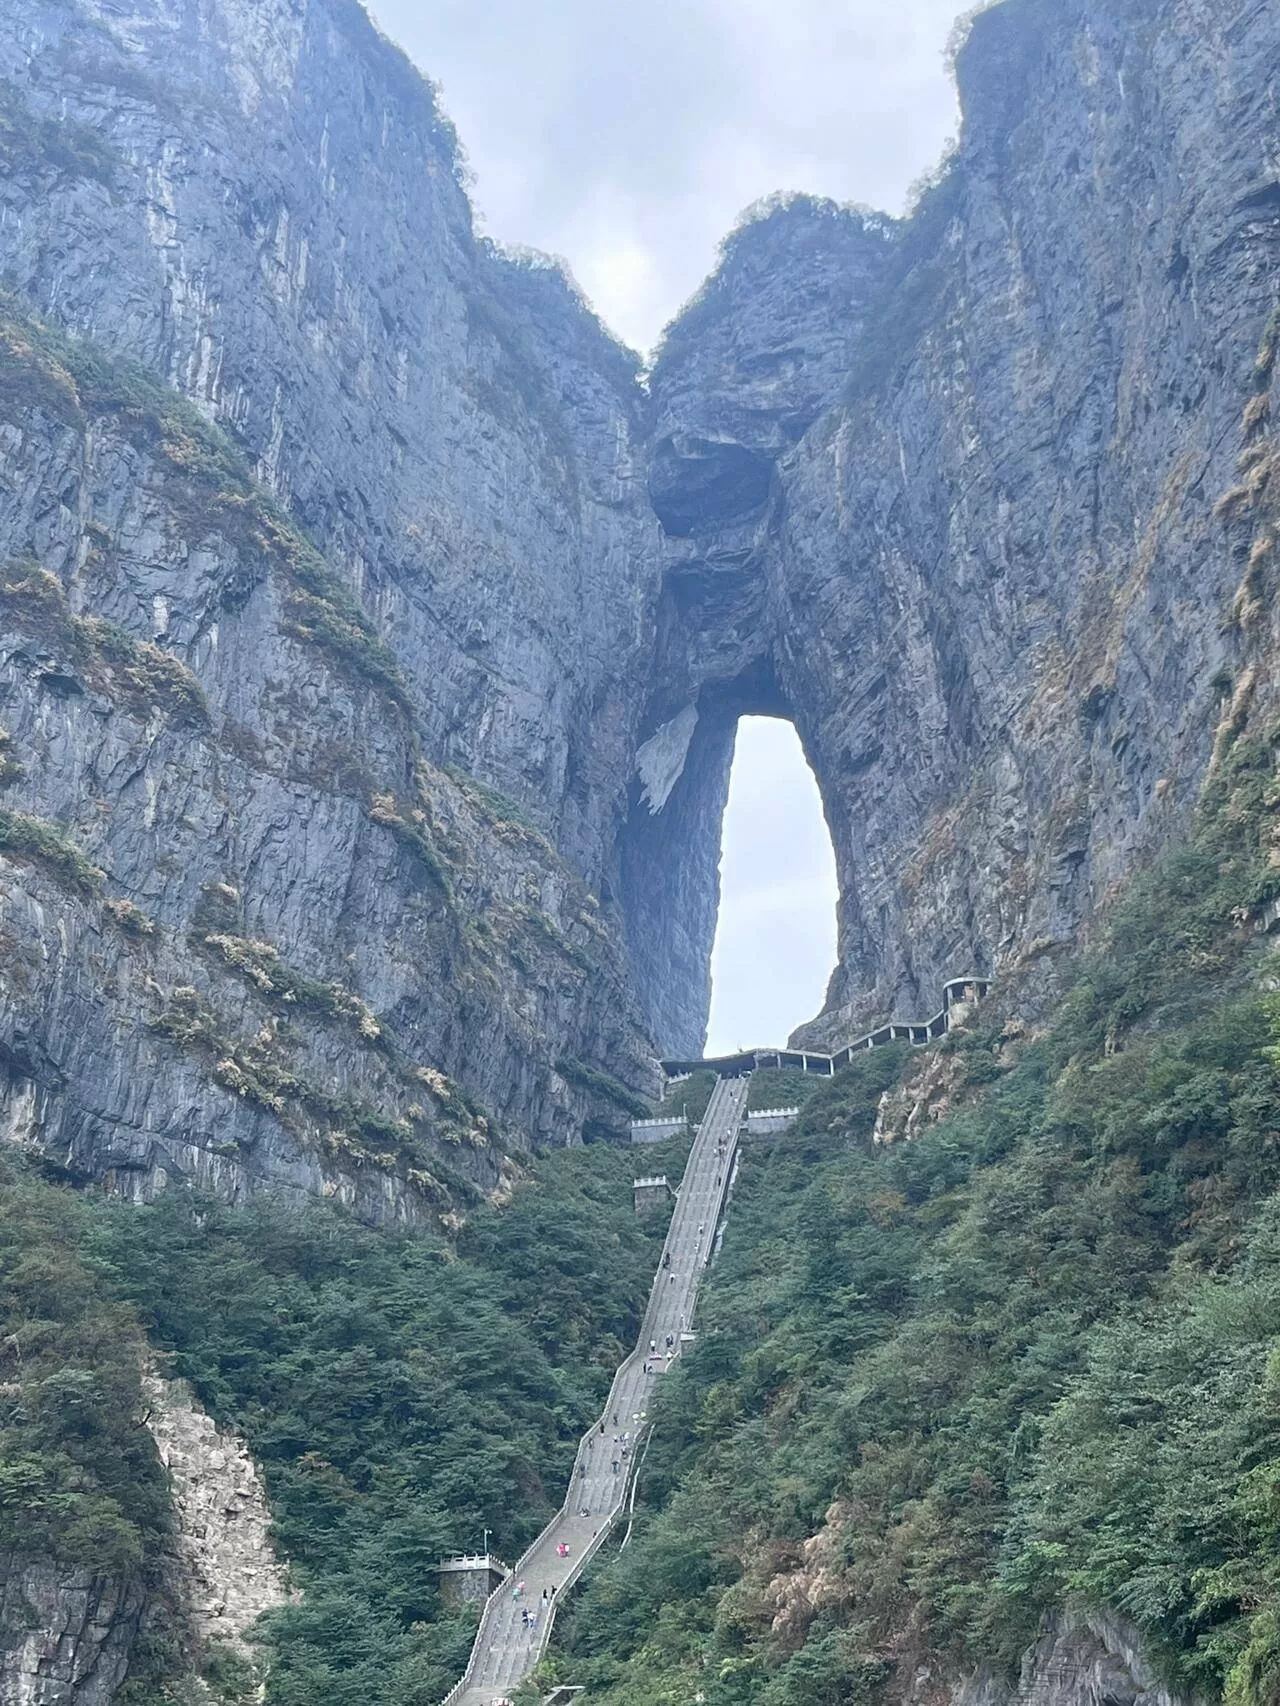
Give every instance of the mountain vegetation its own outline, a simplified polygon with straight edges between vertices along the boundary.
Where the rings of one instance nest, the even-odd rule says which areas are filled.
[[[514,1560],[559,1503],[574,1451],[638,1325],[665,1226],[633,1215],[630,1154],[603,1144],[543,1157],[506,1206],[477,1212],[454,1247],[435,1237],[371,1231],[329,1204],[298,1211],[266,1198],[241,1209],[177,1190],[145,1208],[87,1198],[10,1158],[0,1181],[0,1270],[10,1382],[0,1447],[0,1545],[19,1553],[157,1575],[171,1543],[167,1488],[141,1420],[140,1368],[148,1345],[167,1371],[186,1379],[216,1419],[241,1429],[264,1472],[278,1546],[303,1597],[274,1615],[261,1632],[271,1703],[423,1706],[441,1699],[465,1664],[473,1618],[444,1612],[434,1574],[442,1556],[478,1548],[487,1529],[498,1554]],[[131,1675],[127,1706],[161,1706],[181,1659],[171,1639],[154,1639]],[[210,1678],[231,1701],[252,1679],[224,1661]],[[654,1153],[678,1175],[682,1150],[665,1144]]]
[[[565,1650],[550,1666],[609,1706],[655,1706],[700,1695],[711,1706],[823,1706],[876,1700],[920,1668],[1015,1670],[1046,1609],[1072,1604],[1115,1611],[1137,1624],[1169,1685],[1241,1706],[1269,1706],[1280,1689],[1280,1354],[1280,967],[1253,922],[1280,882],[1272,852],[1279,795],[1275,734],[1229,749],[1211,780],[1193,838],[1137,883],[1042,1035],[993,1019],[947,1043],[955,1109],[913,1143],[873,1143],[879,1099],[904,1068],[891,1050],[870,1054],[810,1094],[797,1125],[771,1148],[747,1151],[721,1258],[709,1278],[698,1349],[665,1388],[633,1542],[592,1580],[561,1626]]]
[[[911,1143],[873,1141],[884,1096],[917,1081],[924,1057],[899,1046],[860,1056],[834,1080],[760,1082],[758,1102],[805,1099],[795,1127],[773,1144],[749,1146],[695,1349],[664,1389],[632,1543],[597,1570],[565,1613],[546,1673],[583,1681],[605,1706],[659,1706],[702,1691],[709,1705],[874,1702],[922,1662],[1011,1670],[1053,1606],[1107,1607],[1138,1625],[1170,1686],[1244,1706],[1269,1706],[1280,1685],[1280,1077],[1280,966],[1253,921],[1273,893],[1278,732],[1225,750],[1190,840],[1137,883],[1041,1035],[991,1016],[939,1047],[952,1109]],[[303,1594],[263,1627],[273,1706],[439,1700],[464,1665],[472,1619],[444,1614],[432,1566],[492,1530],[494,1549],[514,1559],[555,1507],[578,1438],[637,1328],[661,1230],[630,1210],[631,1153],[597,1144],[540,1158],[508,1203],[476,1212],[455,1241],[369,1230],[324,1203],[297,1214],[266,1198],[241,1209],[176,1191],[144,1209],[89,1198],[10,1156],[1,1177],[7,1368],[0,1530],[6,1545],[125,1570],[156,1571],[171,1541],[163,1479],[137,1422],[143,1354],[189,1381],[214,1415],[242,1430],[265,1472],[278,1543]],[[155,1642],[124,1696],[135,1706],[160,1706],[175,1654]],[[681,1145],[646,1152],[678,1175]]]
[[[747,1147],[723,1250],[705,1293],[700,1344],[664,1388],[632,1542],[595,1572],[566,1611],[546,1674],[584,1681],[606,1706],[657,1706],[701,1692],[710,1706],[877,1701],[920,1664],[1013,1670],[1047,1610],[1073,1604],[1118,1612],[1138,1626],[1170,1686],[1243,1706],[1268,1706],[1280,1685],[1280,1354],[1280,966],[1254,921],[1280,885],[1272,859],[1280,732],[1240,739],[1222,755],[1191,838],[1136,884],[1041,1034],[992,1015],[925,1058],[900,1046],[863,1055],[833,1080],[761,1082],[757,1102],[804,1098],[800,1119],[779,1141]],[[0,1532],[7,1547],[155,1573],[171,1543],[162,1475],[137,1423],[144,1354],[188,1380],[216,1418],[241,1429],[264,1470],[280,1548],[303,1595],[262,1627],[272,1704],[438,1701],[463,1666],[472,1619],[443,1611],[433,1567],[491,1530],[497,1551],[515,1558],[557,1504],[576,1443],[637,1327],[662,1230],[631,1212],[629,1152],[600,1144],[540,1158],[507,1203],[477,1211],[455,1240],[364,1229],[327,1204],[296,1212],[264,1198],[243,1209],[175,1191],[145,1209],[88,1197],[11,1156],[0,1179],[6,1368]],[[913,1142],[877,1142],[877,1113],[930,1059],[946,1073],[951,1109]],[[142,1658],[124,1699],[160,1706],[176,1656],[161,1640]],[[678,1174],[681,1145],[645,1152]]]
[[[994,1013],[924,1057],[901,1046],[865,1054],[831,1082],[762,1074],[752,1102],[804,1101],[787,1135],[745,1151],[727,1236],[704,1297],[700,1344],[664,1388],[633,1538],[569,1602],[546,1674],[585,1681],[604,1706],[661,1706],[700,1691],[710,1706],[877,1701],[921,1664],[1013,1670],[1048,1610],[1070,1604],[1116,1611],[1138,1626],[1170,1686],[1242,1706],[1268,1706],[1280,1685],[1280,1354],[1280,966],[1255,921],[1280,887],[1274,862],[1279,731],[1225,746],[1191,838],[1137,883],[1039,1035]],[[441,1606],[434,1565],[492,1532],[495,1550],[514,1559],[558,1503],[575,1445],[636,1329],[663,1230],[630,1209],[631,1154],[604,1144],[542,1157],[507,1202],[476,1211],[454,1239],[365,1229],[328,1204],[296,1212],[265,1197],[242,1209],[175,1190],[143,1209],[86,1196],[12,1155],[0,1175],[6,1383],[0,1450],[0,1536],[8,1549],[156,1576],[172,1543],[163,1478],[139,1421],[144,1356],[189,1381],[215,1417],[240,1429],[263,1467],[281,1551],[302,1594],[261,1628],[272,1706],[438,1701],[463,1666],[472,1624]],[[945,1075],[951,1109],[910,1143],[877,1140],[886,1094],[911,1096],[926,1063]],[[134,1706],[161,1706],[178,1656],[153,1638],[123,1697]],[[674,1142],[645,1154],[677,1175],[684,1151]],[[215,1692],[235,1701],[246,1679],[223,1666]]]

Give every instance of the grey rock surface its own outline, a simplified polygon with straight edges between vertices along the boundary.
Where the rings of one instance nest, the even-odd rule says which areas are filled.
[[[1018,1683],[1012,1685],[992,1675],[970,1679],[949,1690],[950,1706],[1119,1706],[1198,1706],[1194,1698],[1173,1694],[1161,1685],[1147,1655],[1139,1632],[1124,1620],[1106,1612],[1058,1612],[1047,1618],[1039,1640],[1023,1655]],[[916,1678],[911,1697],[922,1702],[934,1695],[937,1679],[926,1673]]]
[[[1235,474],[1259,342],[1277,297],[1280,214],[1272,128],[1280,20],[1251,0],[1009,0],[979,17],[959,65],[966,120],[957,160],[906,224],[813,202],[774,206],[730,240],[719,273],[671,331],[648,387],[554,269],[507,260],[473,235],[452,136],[428,88],[349,0],[22,2],[0,18],[0,68],[21,111],[55,118],[62,144],[13,148],[0,191],[0,277],[25,306],[156,371],[234,438],[269,491],[318,545],[397,662],[399,701],[334,665],[332,629],[299,645],[298,599],[217,516],[200,523],[112,408],[60,426],[10,397],[0,555],[35,559],[61,583],[73,616],[105,619],[174,653],[199,681],[210,715],[180,730],[90,682],[15,626],[3,710],[23,775],[9,802],[74,831],[117,895],[155,912],[158,937],[97,947],[102,975],[85,971],[91,908],[66,921],[25,864],[6,916],[29,956],[29,996],[8,1013],[12,1122],[75,1165],[146,1192],[176,1174],[237,1194],[259,1182],[338,1193],[376,1216],[414,1213],[392,1171],[321,1155],[333,1125],[304,1110],[291,1129],[217,1064],[156,1042],[175,989],[205,1010],[238,1002],[240,1048],[300,1050],[297,1077],[412,1124],[403,1075],[330,1022],[290,1012],[286,1042],[254,1041],[280,1013],[211,935],[258,943],[367,1008],[413,1070],[444,1072],[519,1137],[559,1142],[616,1117],[597,1074],[651,1089],[653,1050],[695,1053],[704,1034],[720,825],[737,716],[748,711],[793,717],[819,780],[841,874],[840,964],[809,1042],[836,1045],[874,1020],[931,1009],[947,976],[1046,965],[1084,933],[1135,864],[1181,829],[1245,675],[1266,696],[1270,650],[1229,615],[1253,543],[1213,515]],[[428,1140],[434,1191],[497,1181],[497,1148]],[[449,853],[451,906],[411,870],[415,811]],[[192,932],[203,897],[222,883],[238,895],[225,928]]]
[[[775,244],[767,270],[773,317],[733,316],[731,338],[703,305],[687,338],[678,327],[656,370],[658,508],[669,524],[667,592],[677,611],[661,635],[653,721],[673,715],[670,693],[699,707],[703,749],[653,825],[633,811],[635,841],[663,843],[658,912],[671,915],[664,958],[701,956],[710,930],[713,855],[702,826],[722,800],[726,724],[741,704],[794,717],[821,788],[840,875],[840,960],[824,1016],[797,1040],[838,1044],[870,1021],[926,1009],[947,976],[1023,967],[1078,941],[1136,863],[1183,828],[1208,765],[1218,720],[1243,681],[1251,647],[1230,614],[1251,548],[1214,518],[1216,500],[1233,486],[1260,341],[1280,293],[1280,190],[1273,142],[1280,16],[1250,1],[1009,1],[979,16],[958,65],[966,121],[957,158],[911,219],[842,275],[873,293],[844,303],[851,344],[812,339],[814,372],[831,351],[827,408],[788,449],[793,399],[760,386],[761,363],[781,362],[821,264],[819,240]],[[759,299],[751,270],[779,217],[732,248],[708,300]],[[1275,653],[1263,647],[1254,685],[1265,696]],[[814,221],[832,247],[841,222],[821,214]],[[748,455],[761,467],[749,489],[740,476]],[[680,598],[693,560],[698,596]]]
[[[126,1676],[130,1653],[144,1613],[144,1593],[141,1585],[125,1586],[112,1578],[95,1576],[92,1571],[0,1556],[0,1701],[5,1706],[108,1706]]]
[[[451,134],[426,86],[351,3],[250,5],[24,5],[0,18],[0,61],[18,129],[45,139],[0,181],[0,272],[23,306],[159,374],[233,435],[257,478],[311,535],[398,662],[392,694],[380,652],[371,675],[343,665],[347,613],[268,572],[262,531],[242,527],[244,497],[187,489],[180,447],[126,416],[108,381],[93,404],[27,388],[31,365],[18,346],[4,391],[0,549],[7,585],[26,585],[32,561],[61,586],[66,611],[47,621],[32,597],[5,598],[1,716],[21,771],[6,804],[66,829],[107,874],[104,895],[142,908],[155,932],[125,931],[24,860],[6,868],[4,918],[17,969],[1,990],[11,1132],[134,1196],[180,1177],[236,1198],[257,1187],[336,1195],[375,1220],[447,1212],[499,1179],[503,1144],[559,1143],[625,1123],[628,1097],[654,1091],[653,1051],[627,980],[606,873],[627,765],[657,535],[634,442],[634,367],[553,271],[507,262],[473,237]],[[197,711],[173,716],[84,651],[71,622],[102,619],[173,656],[198,684]],[[245,955],[273,951],[292,972],[343,991],[337,1012],[267,987]],[[464,1084],[474,1108],[422,1084],[421,1073]],[[623,1102],[589,1075],[606,1065]]]
[[[84,881],[6,840],[0,910],[8,973],[1,985],[7,1133],[136,1198],[181,1178],[237,1200],[255,1188],[336,1196],[373,1221],[451,1212],[500,1180],[505,1145],[572,1141],[593,1121],[625,1124],[626,1112],[571,1064],[606,1060],[641,1090],[651,1087],[650,1054],[610,931],[592,894],[519,808],[425,758],[404,690],[341,602],[341,583],[282,522],[194,416],[165,417],[143,400],[130,420],[58,371],[56,358],[23,355],[17,322],[7,324],[6,486],[0,493],[0,710],[19,771],[3,797],[22,822],[51,826],[104,874]],[[138,375],[111,377],[108,395]]]

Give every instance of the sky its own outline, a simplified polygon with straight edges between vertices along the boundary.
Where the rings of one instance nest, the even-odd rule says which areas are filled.
[[[724,830],[721,865],[722,905],[712,961],[713,1000],[707,1054],[713,1056],[755,1046],[784,1043],[791,1028],[818,1012],[836,956],[836,877],[833,853],[815,780],[804,759],[795,728],[777,719],[745,718],[740,722]]]
[[[954,20],[966,5],[949,0],[366,0],[377,22],[439,86],[468,158],[480,228],[496,240],[561,256],[610,329],[645,354],[715,265],[719,242],[751,203],[778,190],[800,190],[901,213],[913,182],[936,163],[956,125],[955,100],[943,54]],[[795,1026],[819,1011],[834,958],[835,879],[813,780],[786,725],[751,722],[741,726],[723,852],[723,899],[713,969],[712,1044],[781,1043]]]
[[[713,267],[718,243],[748,204],[776,190],[802,190],[900,213],[910,183],[935,164],[956,124],[954,96],[942,56],[952,23],[964,6],[956,0],[547,0],[367,0],[375,20],[439,86],[474,173],[473,200],[491,237],[562,256],[610,328],[643,352]]]

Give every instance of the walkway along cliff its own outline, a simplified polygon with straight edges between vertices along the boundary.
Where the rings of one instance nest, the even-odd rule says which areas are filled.
[[[691,1329],[701,1276],[711,1252],[727,1194],[747,1096],[747,1078],[719,1081],[693,1144],[635,1351],[618,1368],[603,1414],[581,1442],[563,1507],[487,1601],[465,1676],[447,1698],[444,1706],[483,1706],[512,1692],[538,1663],[550,1634],[557,1602],[609,1536],[625,1506],[649,1419],[649,1405],[662,1377],[681,1351],[682,1335]]]
[[[944,988],[942,1009],[930,1019],[892,1021],[864,1034],[831,1055],[814,1050],[753,1049],[728,1056],[662,1063],[668,1084],[699,1070],[712,1070],[720,1077],[735,1077],[758,1070],[782,1069],[829,1077],[846,1067],[858,1052],[905,1041],[918,1048],[945,1036],[955,1026],[963,1024],[975,1005],[989,992],[990,980],[973,976],[950,981]]]

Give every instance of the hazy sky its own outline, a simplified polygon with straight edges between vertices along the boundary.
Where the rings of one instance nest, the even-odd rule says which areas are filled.
[[[713,998],[708,1054],[715,1055],[754,1045],[784,1043],[789,1030],[818,1011],[836,955],[834,859],[815,781],[805,761],[793,726],[771,719],[742,719],[725,823],[721,868],[722,896],[719,928],[712,962]]]
[[[941,57],[959,0],[551,0],[368,0],[375,19],[438,82],[475,174],[473,199],[491,236],[562,255],[610,327],[644,350],[714,264],[716,245],[747,204],[777,189],[804,190],[899,212],[909,183],[934,164],[955,124],[953,93]]]
[[[910,183],[935,163],[957,120],[942,53],[954,19],[967,6],[954,0],[499,0],[367,0],[378,23],[439,84],[476,178],[472,193],[484,229],[498,240],[560,254],[611,329],[645,352],[715,264],[717,244],[749,203],[776,190],[804,190],[900,213]],[[724,899],[714,965],[713,1044],[778,1042],[820,1007],[834,955],[834,876],[814,784],[789,728],[757,722],[742,727],[724,848]]]

